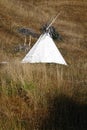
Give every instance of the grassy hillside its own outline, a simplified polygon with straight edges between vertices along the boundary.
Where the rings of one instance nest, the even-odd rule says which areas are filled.
[[[87,130],[87,116],[86,118],[87,112],[87,1],[85,0],[53,0],[55,1],[49,0],[50,1],[44,0],[0,0],[0,62],[5,61],[10,61],[10,63],[3,65],[0,64],[0,130]],[[24,37],[18,33],[17,29],[20,27],[26,27],[33,28],[36,32],[40,33],[39,28],[44,24],[49,21],[61,10],[61,14],[54,24],[53,24],[58,31],[62,35],[63,41],[56,41],[56,44],[61,52],[69,66],[65,66],[54,64],[20,64],[19,61],[25,56],[26,52],[21,52],[23,51],[18,52],[14,51],[16,46],[24,44]],[[32,38],[32,47],[37,39]]]
[[[15,1],[17,0],[1,0],[0,3],[0,50],[2,50],[10,55],[12,54],[16,56],[18,56],[22,58],[25,54],[19,54],[13,51],[16,45],[21,44],[25,41],[24,40],[23,36],[20,35],[17,30],[18,27],[27,27],[32,28],[39,33],[39,30],[41,26],[52,19],[58,12],[62,11],[61,15],[59,17],[55,22],[54,25],[59,32],[62,36],[63,38],[63,42],[57,42],[57,44],[60,50],[64,56],[67,60],[67,61],[71,63],[71,59],[78,58],[76,59],[84,58],[82,57],[86,58],[87,54],[86,52],[87,44],[86,45],[87,40],[86,36],[87,32],[86,28],[87,26],[87,4],[86,0],[74,0],[76,1],[70,0],[61,0],[61,2],[57,0],[53,1],[52,0],[46,1],[43,2],[42,0],[38,1],[21,0]],[[33,38],[32,43],[33,45],[36,40],[37,39],[34,39]]]

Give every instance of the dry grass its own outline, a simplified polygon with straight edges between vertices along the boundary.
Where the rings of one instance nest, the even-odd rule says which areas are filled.
[[[86,0],[74,0],[76,1],[70,0],[60,0],[62,1],[56,0],[55,1],[49,0],[50,1],[44,0],[37,0],[33,1],[25,0],[0,0],[0,61],[10,61],[10,63],[4,65],[0,65],[0,130],[57,130],[61,130],[65,129],[70,130],[87,130],[87,121],[86,117],[87,111],[87,51],[87,47],[86,43],[87,41],[86,36],[87,30],[86,31],[87,22],[86,24],[87,18],[87,4]],[[61,52],[68,63],[68,67],[55,64],[20,64],[18,60],[21,60],[25,54],[20,52],[14,54],[14,47],[20,43],[23,43],[23,37],[17,33],[17,28],[23,26],[33,28],[38,32],[40,27],[45,23],[49,21],[58,11],[62,10],[62,14],[60,15],[59,19],[56,20],[54,25],[62,36],[64,40],[56,43]],[[32,42],[36,41],[33,38]]]
[[[66,117],[65,113],[68,111],[66,110],[74,112],[73,109],[70,108],[66,105],[75,106],[75,112],[76,114],[79,109],[82,113],[86,112],[84,104],[87,104],[87,87],[86,89],[87,83],[86,72],[86,68],[84,64],[73,65],[69,67],[53,64],[21,64],[16,62],[2,66],[1,65],[2,69],[0,73],[0,99],[1,97],[0,104],[0,115],[4,118],[0,118],[1,125],[0,128],[4,130],[5,129],[10,130],[8,129],[23,130],[33,129],[31,130],[38,129],[45,129],[45,128],[49,130],[49,128],[52,123],[55,130],[56,128],[56,124],[50,120],[50,116],[59,122],[60,118],[63,118],[61,122],[62,123]],[[57,114],[63,110],[60,111],[60,109],[65,109],[64,115],[60,115],[62,116],[58,118],[54,114],[50,113],[52,111]],[[70,120],[66,120],[67,125],[67,129],[70,129],[71,124],[73,128],[77,127],[72,123],[68,121]],[[85,120],[84,114],[79,118],[83,118],[79,120]],[[82,105],[84,109],[80,108],[82,106],[78,106],[78,104]],[[73,117],[73,115],[72,114],[71,118],[74,123]],[[60,108],[56,106],[58,103],[60,107]],[[79,126],[77,121],[76,120],[79,129],[80,125],[79,123]],[[84,126],[83,122],[81,125],[84,127]],[[75,120],[78,118],[76,115]],[[67,115],[68,117],[69,119],[69,115]],[[7,126],[8,123],[8,128]]]

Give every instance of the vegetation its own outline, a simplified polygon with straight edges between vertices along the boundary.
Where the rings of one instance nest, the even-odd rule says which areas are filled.
[[[86,22],[87,18],[86,16],[87,8],[87,4],[86,0],[74,0],[76,1],[70,0],[61,0],[61,2],[58,0],[53,1],[51,0],[48,1],[44,0],[35,0],[31,1],[27,0],[0,0],[0,62],[5,61],[10,61],[6,64],[0,64],[0,130],[87,130],[87,117],[86,119],[87,111],[87,53],[86,48],[87,50],[86,39]],[[38,33],[40,28],[40,27],[50,20],[59,10],[62,10],[62,14],[60,15],[59,19],[56,20],[54,25],[61,35],[62,35],[63,41],[59,42],[56,42],[56,44],[60,50],[67,62],[68,66],[59,65],[55,64],[20,64],[19,60],[23,58],[26,52],[14,52],[15,46],[19,44],[24,42],[22,36],[17,32],[17,28],[22,26],[27,27],[34,28]],[[32,39],[32,46],[35,41],[36,39]]]
[[[21,129],[25,130],[32,129],[58,129],[74,129],[78,130],[81,129],[81,130],[86,128],[86,124],[87,102],[87,90],[86,85],[87,82],[85,76],[86,78],[86,68],[81,72],[81,68],[74,66],[68,67],[64,67],[59,65],[49,64],[45,64],[41,65],[39,64],[35,65],[25,64],[13,63],[15,64],[9,64],[3,67],[2,71],[0,73],[0,99],[1,97],[0,104],[0,114],[1,118],[0,119],[1,129],[16,129],[21,130]]]

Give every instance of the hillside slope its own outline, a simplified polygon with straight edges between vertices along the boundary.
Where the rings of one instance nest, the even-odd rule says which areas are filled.
[[[34,1],[26,0],[0,0],[0,57],[2,57],[0,60],[6,59],[5,56],[4,57],[5,53],[7,55],[8,53],[8,60],[10,56],[12,58],[14,57],[12,56],[22,58],[25,54],[26,53],[18,52],[18,53],[14,51],[15,46],[20,45],[18,44],[23,44],[24,40],[23,36],[20,35],[17,30],[20,27],[27,27],[32,28],[39,33],[40,33],[39,30],[41,26],[52,19],[58,12],[62,11],[61,15],[59,17],[55,22],[54,25],[59,32],[62,36],[63,40],[62,42],[56,42],[56,44],[59,48],[65,58],[70,63],[72,63],[75,58],[79,60],[79,62],[82,57],[82,61],[84,60],[85,62],[87,55],[87,51],[86,53],[87,45],[87,1],[85,0],[60,0],[53,0],[55,1],[49,0],[50,1],[44,0],[32,0]],[[33,45],[34,43],[37,39],[33,39],[32,42]]]
[[[86,118],[87,112],[87,0],[26,0],[0,0],[0,62],[4,61],[11,61],[7,64],[3,65],[0,63],[0,130],[87,130],[87,116]],[[32,28],[38,33],[40,33],[39,29],[43,25],[48,22],[61,10],[61,15],[57,19],[54,24],[53,24],[58,31],[61,35],[64,41],[55,41],[55,42],[65,59],[69,66],[65,66],[57,64],[20,64],[20,62],[16,62],[23,58],[27,52],[21,51],[15,51],[15,47],[24,43],[24,37],[18,33],[18,27],[27,27]],[[37,39],[32,38],[32,47]],[[27,43],[28,45],[28,38]]]

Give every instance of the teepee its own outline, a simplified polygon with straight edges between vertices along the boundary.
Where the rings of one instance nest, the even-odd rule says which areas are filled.
[[[67,64],[64,59],[60,52],[56,46],[54,42],[49,33],[44,33],[46,34],[42,34],[39,38],[35,44],[27,54],[22,61],[22,63],[55,63],[67,65]]]

